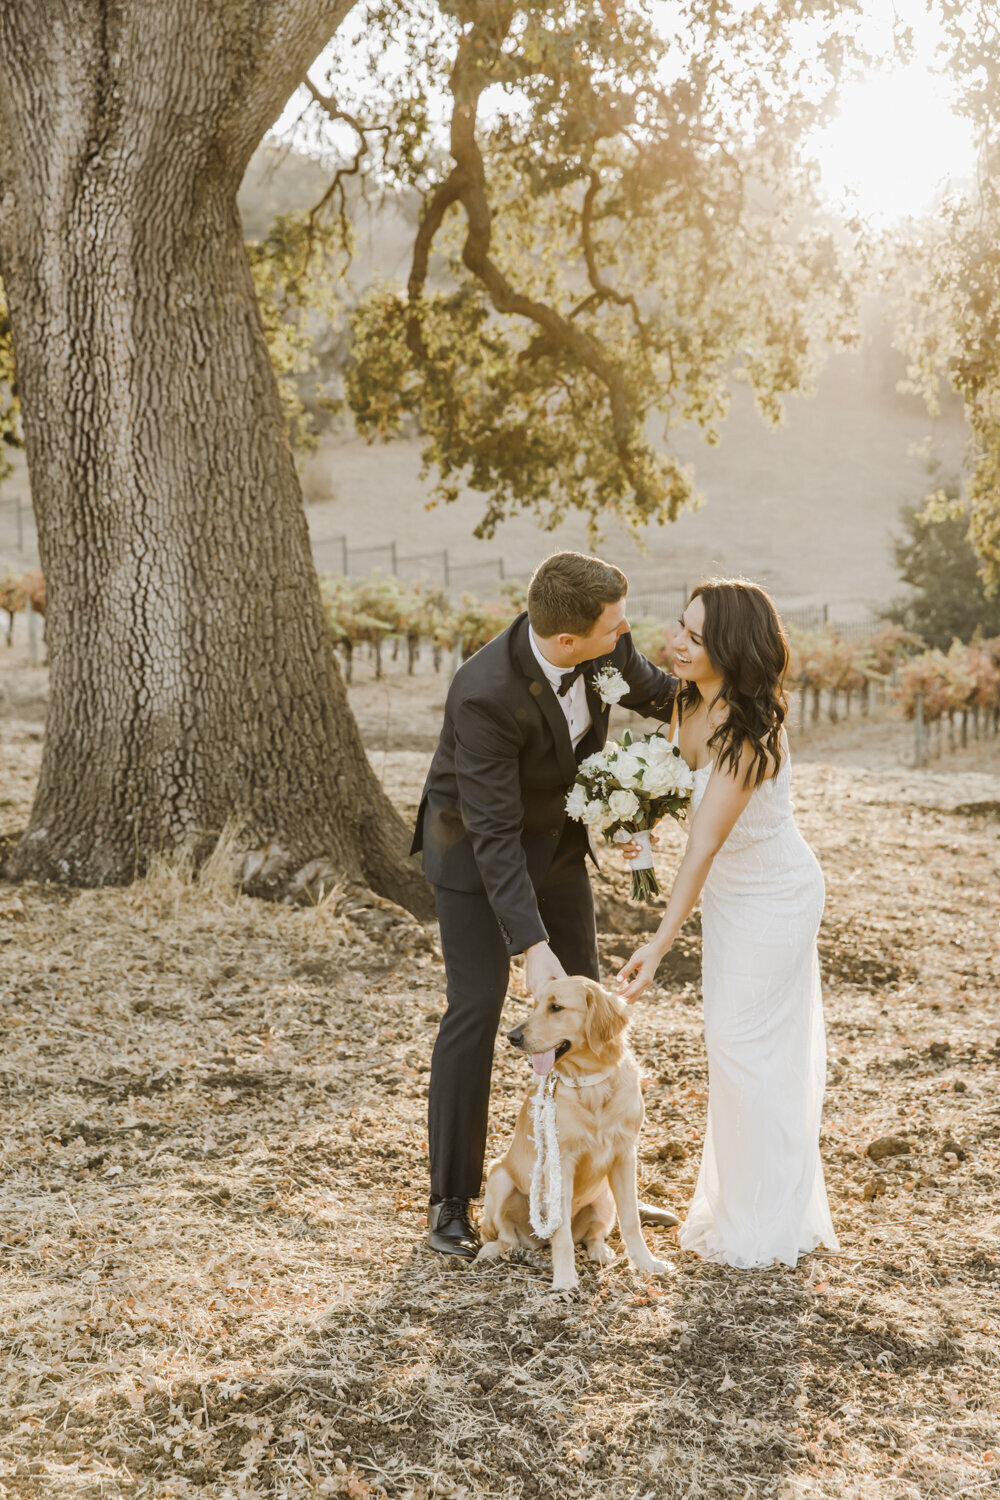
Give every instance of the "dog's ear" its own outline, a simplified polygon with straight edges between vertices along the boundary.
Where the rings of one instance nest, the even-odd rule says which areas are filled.
[[[585,985],[588,1004],[585,1032],[585,1042],[592,1052],[599,1054],[607,1045],[624,1031],[628,1023],[628,1013],[623,1003],[596,981],[588,980]]]

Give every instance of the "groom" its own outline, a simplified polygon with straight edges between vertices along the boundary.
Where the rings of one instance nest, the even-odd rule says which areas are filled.
[[[594,676],[605,665],[618,671],[628,687],[620,703],[647,716],[669,720],[678,682],[634,650],[626,617],[627,578],[618,568],[583,554],[562,551],[542,562],[529,583],[526,613],[460,667],[449,689],[441,737],[424,786],[413,845],[434,888],[446,972],[447,1006],[434,1048],[429,1089],[429,1139],[431,1182],[429,1247],[439,1252],[472,1259],[479,1248],[468,1205],[481,1190],[494,1045],[514,955],[524,954],[526,987],[535,995],[548,980],[568,973],[600,978],[593,899],[585,862],[590,845],[585,827],[565,817],[565,799],[581,761],[606,743],[610,710],[594,686]]]

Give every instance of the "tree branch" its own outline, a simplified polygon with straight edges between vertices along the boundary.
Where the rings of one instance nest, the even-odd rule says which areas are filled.
[[[647,329],[634,294],[624,295],[604,280],[599,269],[592,234],[594,208],[600,188],[600,174],[592,167],[588,170],[589,182],[584,199],[581,217],[581,245],[583,249],[590,283],[595,297],[587,300],[611,301],[618,305],[625,306],[631,309],[635,325],[641,341],[645,345]],[[573,311],[578,314],[582,305]]]
[[[425,285],[431,247],[448,207],[460,201],[467,216],[467,232],[462,254],[463,263],[485,287],[497,312],[526,318],[542,330],[544,344],[596,376],[607,389],[617,450],[627,472],[635,469],[632,448],[636,422],[623,369],[595,339],[549,305],[516,290],[490,255],[492,220],[484,165],[476,134],[478,106],[481,95],[490,82],[517,8],[510,3],[487,0],[470,8],[471,25],[460,41],[450,81],[454,102],[451,119],[450,147],[455,167],[430,198],[415,244],[408,287],[411,314],[407,337],[410,349],[423,360],[429,357],[419,324],[418,307]],[[632,306],[632,300],[603,287],[600,295]],[[596,258],[590,260],[596,277]]]

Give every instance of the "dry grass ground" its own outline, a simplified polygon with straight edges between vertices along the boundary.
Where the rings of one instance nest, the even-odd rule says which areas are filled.
[[[1000,1300],[1000,1019],[997,1012],[1000,758],[992,741],[914,775],[901,763],[906,731],[853,725],[814,733],[797,748],[799,818],[826,871],[829,904],[822,937],[831,1061],[822,1150],[843,1254],[810,1256],[798,1269],[737,1273],[686,1257],[662,1230],[649,1238],[674,1269],[653,1285],[619,1264],[582,1268],[582,1292],[571,1302],[549,1293],[545,1256],[483,1270],[451,1266],[421,1249],[426,1176],[424,1101],[431,1045],[442,1006],[442,968],[426,934],[391,912],[350,912],[335,896],[313,911],[265,906],[232,893],[218,865],[199,876],[165,866],[128,891],[83,892],[0,885],[3,1158],[0,1233],[4,1400],[0,1409],[0,1495],[15,1497],[470,1497],[558,1496],[562,1500],[811,1497],[892,1500],[1000,1494],[998,1307]],[[681,1207],[693,1188],[707,1093],[699,1008],[696,922],[650,1001],[636,1010],[631,1040],[648,1076],[641,1168],[644,1193]],[[424,679],[409,690],[360,681],[354,695],[376,762],[401,804],[413,804],[440,704],[440,684]],[[0,834],[23,826],[37,765],[44,675],[21,666],[7,674]],[[600,893],[608,973],[631,948],[627,927],[646,920],[620,899],[625,879],[609,857]],[[499,1147],[528,1081],[523,1059],[498,1049],[493,1123]],[[875,1165],[866,1148],[890,1134],[906,1148]],[[680,836],[671,830],[659,859],[668,879]]]

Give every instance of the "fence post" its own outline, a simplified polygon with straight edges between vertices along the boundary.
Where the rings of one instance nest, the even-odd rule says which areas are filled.
[[[924,746],[924,728],[923,697],[922,690],[916,692],[914,719],[915,745],[915,767],[920,768],[925,765]]]
[[[32,666],[38,665],[38,630],[37,621],[38,617],[29,597],[26,602],[26,609],[28,628],[29,659]]]
[[[829,614],[829,607],[827,603],[824,603],[822,609],[822,619],[824,627],[828,624]]]
[[[505,578],[505,573],[503,556],[498,561],[499,573],[499,578],[502,582]]]
[[[398,576],[398,567],[397,544],[394,539],[390,544],[391,570],[394,576]]]
[[[445,589],[450,589],[450,580],[449,553],[447,548],[445,548],[442,555],[443,559],[443,582]]]

